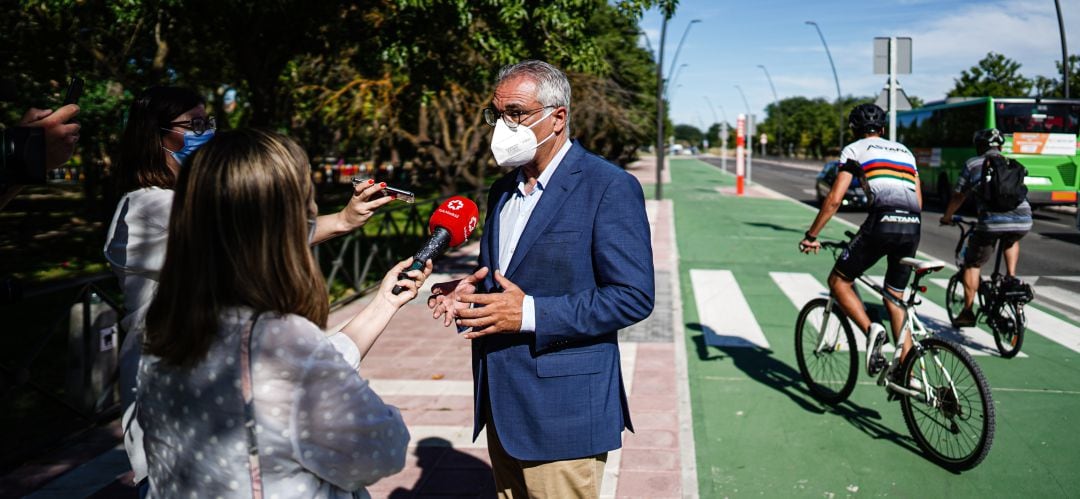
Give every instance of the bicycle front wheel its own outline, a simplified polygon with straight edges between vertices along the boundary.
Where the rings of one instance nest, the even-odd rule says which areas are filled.
[[[829,300],[821,297],[807,303],[800,312],[795,326],[795,346],[798,366],[802,377],[813,397],[826,404],[837,404],[847,399],[856,384],[858,372],[858,354],[850,323],[838,307],[833,305],[829,311]]]
[[[1016,356],[1019,352],[1023,342],[1026,324],[1022,305],[1014,302],[1009,302],[1001,305],[995,313],[996,318],[989,321],[998,350],[1003,358],[1011,358]]]
[[[901,397],[901,406],[905,422],[915,441],[931,460],[950,470],[961,471],[973,468],[983,460],[991,448],[995,429],[994,407],[988,382],[978,366],[966,351],[950,342],[939,338],[927,338],[920,341],[922,351],[913,350],[906,360],[902,371],[904,380],[916,380],[908,383],[913,389],[929,395],[929,400],[924,401],[908,397]]]
[[[954,322],[956,318],[963,309],[965,305],[964,288],[961,276],[963,275],[959,271],[949,279],[946,289],[946,307],[950,323]]]

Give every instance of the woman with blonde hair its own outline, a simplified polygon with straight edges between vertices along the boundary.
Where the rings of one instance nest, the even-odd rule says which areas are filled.
[[[317,212],[305,154],[292,140],[275,133],[250,129],[222,132],[193,156],[190,166],[179,172],[170,220],[167,250],[157,293],[146,316],[147,345],[139,375],[138,419],[143,429],[151,496],[339,497],[350,493],[367,496],[364,487],[403,468],[409,436],[397,408],[384,404],[358,372],[359,362],[398,309],[417,295],[417,288],[431,272],[431,263],[400,281],[397,277],[412,261],[401,262],[387,273],[371,303],[336,333],[326,336],[328,301],[325,282],[307,242]],[[397,296],[390,291],[396,284],[407,288]]]

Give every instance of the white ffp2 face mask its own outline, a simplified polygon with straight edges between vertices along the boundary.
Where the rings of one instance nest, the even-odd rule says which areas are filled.
[[[535,156],[535,152],[538,147],[554,137],[554,131],[546,138],[538,143],[532,128],[553,114],[554,109],[552,109],[532,125],[526,126],[519,125],[516,129],[511,129],[500,117],[497,121],[491,141],[491,150],[497,164],[503,168],[514,168],[530,162]]]

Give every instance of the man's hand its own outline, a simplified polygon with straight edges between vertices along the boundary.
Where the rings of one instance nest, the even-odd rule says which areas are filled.
[[[44,129],[45,143],[45,168],[57,168],[64,164],[71,158],[76,143],[79,139],[79,131],[82,126],[77,123],[69,123],[79,112],[79,106],[70,104],[56,110],[31,108],[24,115],[18,126],[31,127],[40,127]]]
[[[386,187],[386,183],[377,183],[372,178],[354,187],[354,192],[347,206],[338,214],[345,232],[349,232],[363,226],[373,215],[376,210],[392,201],[391,197],[377,195]]]
[[[799,244],[799,248],[801,252],[807,254],[811,253],[817,254],[821,247],[821,243],[817,241],[811,241],[804,239]]]
[[[478,283],[484,279],[489,271],[487,267],[482,267],[472,274],[461,279],[432,285],[432,295],[428,297],[427,306],[433,310],[433,318],[437,319],[443,317],[443,326],[450,326],[456,320],[458,311],[470,307],[468,303],[461,303],[461,297],[475,292]]]
[[[953,221],[952,223],[951,217],[946,217],[948,216],[944,215],[939,219],[939,223],[942,225],[952,225]]]
[[[467,294],[460,297],[461,303],[478,305],[476,307],[459,309],[457,324],[463,327],[471,327],[473,330],[463,336],[467,339],[474,339],[491,334],[510,333],[516,333],[520,331],[522,320],[522,305],[525,294],[518,286],[504,277],[497,270],[494,276],[496,281],[503,289],[502,293],[480,294]]]

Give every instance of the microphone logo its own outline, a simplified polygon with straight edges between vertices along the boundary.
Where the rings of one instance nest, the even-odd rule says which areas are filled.
[[[456,247],[465,243],[477,225],[479,214],[477,205],[470,199],[459,196],[454,196],[446,201],[435,210],[430,219],[428,229],[432,235],[425,244],[414,256],[414,261],[406,271],[399,274],[398,280],[408,279],[407,272],[411,270],[418,270],[422,269],[426,261],[443,253],[450,247]],[[405,288],[401,286],[395,286],[392,291],[395,295],[401,293]]]

